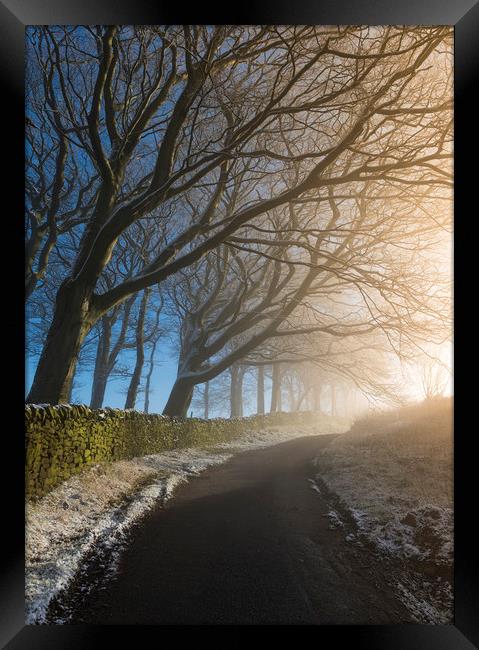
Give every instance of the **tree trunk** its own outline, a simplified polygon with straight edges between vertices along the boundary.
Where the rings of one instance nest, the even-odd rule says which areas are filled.
[[[264,390],[264,368],[263,364],[258,366],[257,383],[257,414],[262,415],[265,413]]]
[[[307,395],[306,406],[306,410],[309,411],[313,411],[314,409],[314,387],[310,385],[310,389]]]
[[[236,417],[235,412],[235,400],[237,377],[238,369],[236,364],[233,364],[230,368],[230,417]]]
[[[144,332],[145,314],[150,290],[146,289],[143,294],[140,306],[136,331],[136,361],[135,366],[130,383],[125,404],[125,409],[133,409],[135,405],[141,377],[144,363]]]
[[[176,381],[170,393],[167,403],[164,408],[163,415],[171,417],[186,417],[189,405],[190,405],[193,394],[194,386],[193,382],[179,378]]]
[[[107,367],[102,364],[100,368],[95,367],[95,374],[93,380],[91,397],[90,402],[90,408],[94,409],[98,409],[102,408],[104,400],[106,390],[108,375],[108,371]]]
[[[297,398],[295,390],[294,377],[290,376],[286,384],[287,393],[289,410],[290,412],[297,411]]]
[[[302,390],[299,395],[298,398],[296,408],[297,411],[300,411],[303,403],[309,392],[309,389],[305,390]]]
[[[151,379],[154,368],[154,358],[158,341],[158,339],[155,339],[152,345],[150,353],[149,362],[149,368],[146,379],[145,388],[144,411],[145,413],[149,413],[149,399],[151,388]]]
[[[30,392],[27,398],[27,403],[42,403],[55,404],[66,402],[70,399],[73,378],[82,342],[96,320],[97,316],[91,305],[92,290],[84,286],[75,284],[71,281],[65,281],[58,291],[56,299],[55,312],[37,368]]]
[[[101,320],[101,327],[99,337],[92,384],[92,389],[90,403],[90,408],[95,409],[102,408],[109,372],[108,366],[110,345],[111,337],[111,321],[104,316]]]
[[[336,401],[336,394],[335,385],[331,383],[331,413],[332,417],[337,415]]]
[[[209,418],[209,383],[208,380],[205,384],[204,389],[204,418],[207,419]]]
[[[238,417],[243,417],[244,413],[243,412],[243,383],[245,371],[244,368],[240,368],[237,389],[237,403]]]
[[[356,416],[357,412],[357,393],[354,387],[351,391],[350,396],[350,408],[349,415],[353,417]]]
[[[318,412],[321,411],[321,396],[322,388],[321,384],[319,384],[314,386],[313,399],[313,410]]]
[[[338,408],[340,418],[341,417],[347,417],[350,411],[349,402],[349,392],[347,386],[343,385],[341,388],[339,410]]]
[[[282,406],[281,403],[281,374],[280,363],[275,363],[277,364],[273,364],[272,375],[272,384],[271,403],[270,412],[272,413],[280,411]]]
[[[231,418],[244,416],[243,415],[242,386],[243,382],[244,370],[238,365],[234,363],[230,370],[231,374],[230,395],[230,416]]]
[[[30,239],[27,243],[25,249],[25,299],[26,301],[36,288],[38,278],[33,268],[36,256],[38,252],[44,236],[44,229],[37,228]]]

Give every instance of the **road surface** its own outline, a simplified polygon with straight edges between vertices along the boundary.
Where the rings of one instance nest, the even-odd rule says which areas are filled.
[[[331,507],[327,497],[310,488],[316,470],[312,463],[317,452],[331,441],[334,434],[300,438],[268,448],[241,453],[222,465],[211,468],[177,489],[173,498],[162,507],[150,512],[132,532],[131,541],[122,556],[118,577],[101,585],[93,575],[87,578],[91,583],[79,603],[78,595],[70,623],[113,624],[386,624],[413,622],[411,616],[395,595],[387,568],[373,551],[346,542],[344,528],[334,528],[328,515]]]

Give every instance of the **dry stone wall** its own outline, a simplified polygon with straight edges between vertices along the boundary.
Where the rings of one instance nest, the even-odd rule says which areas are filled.
[[[40,497],[74,474],[93,464],[131,458],[178,448],[225,442],[249,430],[288,424],[310,424],[318,419],[318,414],[309,412],[281,413],[232,419],[217,418],[205,420],[197,418],[177,419],[154,414],[147,414],[132,410],[123,410],[106,408],[93,410],[84,405],[27,405],[25,409],[26,435],[26,497]]]

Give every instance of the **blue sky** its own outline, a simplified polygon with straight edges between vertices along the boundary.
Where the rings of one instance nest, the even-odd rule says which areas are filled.
[[[151,383],[153,389],[150,398],[150,412],[162,412],[175,378],[177,369],[177,361],[160,349],[157,355],[158,360],[153,373]],[[104,405],[116,408],[124,408],[129,378],[118,378],[114,377],[108,382]],[[92,371],[85,370],[77,372],[75,379],[74,397],[73,402],[86,404],[90,403]],[[27,394],[32,382],[38,359],[30,356],[27,360],[26,367],[26,381],[25,390]],[[142,410],[143,406],[144,394],[141,393],[138,397],[136,408]]]
[[[163,346],[159,345],[157,350],[155,368],[153,372],[151,383],[152,391],[150,395],[150,404],[149,413],[161,413],[165,405],[174,382],[177,370],[177,360],[169,345],[165,342]],[[129,379],[113,377],[109,380],[105,396],[104,406],[116,408],[124,408]],[[75,377],[75,386],[72,402],[86,404],[90,404],[92,370],[78,371]],[[33,378],[38,359],[37,357],[27,356],[26,361],[26,371],[25,394],[29,391]],[[254,400],[244,400],[244,414],[249,415],[255,413]],[[229,412],[219,410],[213,402],[210,407],[210,416],[228,416]],[[266,378],[265,385],[265,405],[267,410],[271,397],[271,392]],[[144,393],[140,393],[137,400],[136,409],[143,410],[144,398]],[[203,413],[196,407],[192,406],[188,412],[188,416],[193,409],[193,416],[202,417]],[[124,352],[121,359],[122,362],[126,360],[126,353]],[[132,369],[135,359],[131,359],[129,364]],[[148,367],[145,362],[145,372]]]

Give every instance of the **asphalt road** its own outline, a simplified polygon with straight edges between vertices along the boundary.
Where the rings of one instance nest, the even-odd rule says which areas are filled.
[[[344,529],[332,527],[327,514],[332,506],[326,497],[313,490],[309,481],[316,472],[311,460],[334,436],[324,435],[301,438],[272,447],[239,454],[223,465],[212,468],[178,488],[174,496],[166,505],[151,512],[132,532],[131,541],[123,554],[118,576],[103,587],[94,586],[76,607],[70,623],[109,624],[388,624],[412,622],[411,616],[395,595],[387,570],[372,551],[346,542]]]

